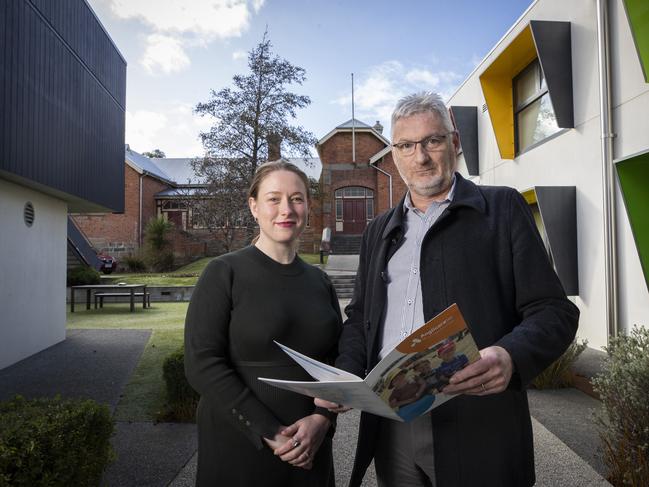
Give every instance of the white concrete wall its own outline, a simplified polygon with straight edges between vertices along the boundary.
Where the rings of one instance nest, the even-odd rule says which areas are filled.
[[[67,203],[0,178],[0,369],[10,365],[65,339],[66,311],[65,307],[66,273]],[[35,212],[35,218],[32,226],[28,228],[23,219],[24,206],[27,201],[32,202]]]
[[[591,0],[573,0],[566,2],[538,0],[469,77],[449,101],[449,105],[478,105],[480,160],[480,176],[474,179],[477,183],[512,186],[520,190],[542,185],[577,186],[577,221],[580,295],[573,299],[581,311],[579,337],[588,339],[590,346],[596,348],[606,345],[604,250],[602,171],[600,143],[599,90],[598,84],[596,3]],[[501,160],[488,113],[480,110],[485,102],[478,77],[531,20],[571,21],[575,128],[566,130],[511,160]],[[621,0],[611,0],[611,42],[614,131],[619,135],[615,140],[615,158],[622,158],[649,148],[649,86],[644,81]],[[649,293],[643,277],[637,252],[622,200],[618,194],[617,218],[620,325],[627,332],[634,323],[649,325]],[[463,161],[459,167],[466,172]]]

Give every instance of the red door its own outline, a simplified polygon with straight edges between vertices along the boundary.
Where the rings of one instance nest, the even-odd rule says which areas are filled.
[[[343,199],[343,234],[362,234],[366,226],[365,199]]]

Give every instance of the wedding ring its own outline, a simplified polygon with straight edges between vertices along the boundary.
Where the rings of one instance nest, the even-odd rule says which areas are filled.
[[[293,448],[295,448],[299,446],[300,444],[300,442],[294,439],[293,442]]]
[[[486,392],[486,388],[483,382],[481,385],[483,393]]]

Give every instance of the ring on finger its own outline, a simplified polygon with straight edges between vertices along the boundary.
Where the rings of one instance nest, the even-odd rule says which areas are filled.
[[[298,440],[294,439],[293,440],[293,448],[299,447],[300,443]]]
[[[485,386],[483,382],[481,385],[482,391],[483,393],[487,391],[486,387]]]

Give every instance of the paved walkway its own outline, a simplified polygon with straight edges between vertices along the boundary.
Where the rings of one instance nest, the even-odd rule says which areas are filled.
[[[326,263],[324,269],[328,274],[340,272],[341,273],[356,273],[359,262],[359,255],[329,255]]]
[[[5,399],[16,393],[29,397],[50,396],[58,393],[72,397],[88,397],[108,404],[114,410],[121,393],[136,365],[151,333],[145,330],[69,330],[67,340],[6,369],[0,371],[0,398]],[[532,412],[536,453],[537,486],[569,486],[573,487],[609,485],[601,476],[604,468],[597,456],[598,439],[589,412],[598,406],[598,401],[574,389],[555,391],[530,391],[530,404]],[[196,439],[195,425],[189,424],[163,424],[118,422],[112,443],[118,454],[118,460],[110,466],[104,477],[104,484],[112,486],[190,486],[194,483]],[[356,442],[357,412],[350,412],[340,417],[334,445],[337,485],[344,486],[349,476]],[[365,478],[364,486],[376,486],[372,469]]]

